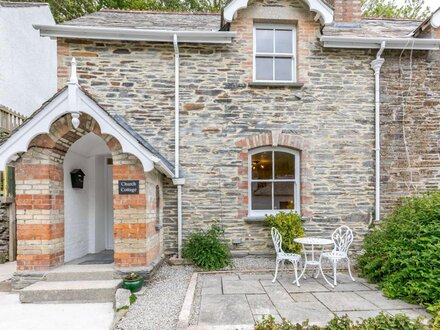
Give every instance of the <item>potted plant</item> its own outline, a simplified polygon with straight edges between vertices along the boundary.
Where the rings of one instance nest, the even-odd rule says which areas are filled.
[[[139,275],[135,273],[131,273],[131,274],[123,278],[123,288],[130,290],[133,294],[133,292],[137,292],[140,290],[144,283],[144,278]]]

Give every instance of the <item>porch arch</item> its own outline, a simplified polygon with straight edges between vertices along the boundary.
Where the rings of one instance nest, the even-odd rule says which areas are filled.
[[[81,138],[91,133],[101,138],[109,149],[113,162],[112,188],[113,198],[115,255],[115,268],[134,268],[146,266],[159,256],[160,249],[153,243],[158,241],[154,225],[155,217],[149,215],[147,208],[147,172],[138,158],[132,154],[124,152],[118,139],[108,134],[102,134],[100,126],[94,118],[82,112],[79,127],[73,128],[70,113],[60,117],[51,125],[48,133],[40,134],[31,140],[27,149],[15,163],[16,171],[17,235],[18,244],[17,269],[38,271],[45,270],[64,263],[64,235],[65,231],[64,192],[64,171],[63,166],[66,154],[72,145]],[[139,194],[131,195],[119,195],[117,186],[118,180],[139,180]]]

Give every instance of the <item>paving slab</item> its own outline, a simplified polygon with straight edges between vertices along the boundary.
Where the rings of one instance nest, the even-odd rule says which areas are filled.
[[[272,280],[273,278],[273,274],[267,273],[263,273],[261,274],[240,274],[240,276],[239,276],[241,280]]]
[[[221,295],[216,294],[212,295],[202,295],[199,316],[198,325],[203,326],[215,326],[219,325],[224,326],[237,324],[250,325],[254,324],[254,319],[245,295]]]
[[[282,286],[278,284],[279,285],[265,287],[267,294],[274,305],[277,309],[286,309],[290,308],[294,301],[289,294]]]
[[[339,278],[337,278],[337,283],[336,287],[332,288],[325,281],[323,277],[319,276],[316,280],[319,284],[323,285],[331,291],[341,292],[346,291],[369,291],[373,290],[369,287],[360,282],[357,281],[353,282],[350,278],[350,282],[343,281],[345,282],[339,281]],[[329,277],[326,278],[333,284],[333,278]]]
[[[315,292],[328,292],[330,288],[329,286],[328,288],[321,284],[315,279],[311,277],[309,277],[306,279],[300,279],[300,285],[299,287],[295,284],[292,283],[294,279],[292,278],[287,278],[283,277],[278,280],[285,289],[290,293],[294,293]]]
[[[259,280],[235,280],[223,279],[223,294],[258,294],[265,293],[264,289]]]
[[[424,308],[417,305],[413,305],[400,300],[386,298],[381,292],[375,291],[366,291],[362,292],[357,292],[357,294],[375,305],[379,308],[384,310],[393,309],[405,309]]]
[[[375,310],[379,308],[372,303],[353,292],[318,292],[313,295],[329,309],[334,312],[341,311],[352,311]]]
[[[317,298],[311,293],[293,293],[289,295],[293,298],[293,300],[296,302],[318,302]]]
[[[204,277],[202,281],[202,286],[201,293],[202,295],[209,294],[222,294],[222,284],[221,277]]]
[[[324,305],[319,302],[302,302],[300,303],[294,303],[290,304],[289,308],[278,308],[280,315],[295,324],[304,322],[305,320],[309,320],[311,325],[318,325],[323,326],[330,321],[333,317],[333,313],[328,310]]]
[[[402,309],[398,310],[387,310],[387,313],[392,314],[390,315],[404,314],[413,319],[415,319],[421,316],[422,317],[426,320],[426,321],[431,319],[432,317],[430,314],[423,310],[419,309],[414,309],[416,310],[410,309]]]
[[[254,295],[246,295],[251,310],[253,314],[269,315],[273,315],[278,314],[278,312],[272,302],[267,295],[268,294],[258,294]]]

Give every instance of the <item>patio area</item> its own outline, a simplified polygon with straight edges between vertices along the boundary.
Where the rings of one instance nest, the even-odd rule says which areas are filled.
[[[305,279],[301,279],[299,288],[292,283],[294,277],[292,273],[283,272],[279,274],[276,282],[272,284],[273,272],[250,273],[246,272],[217,274],[199,274],[195,291],[190,322],[190,329],[210,329],[217,327],[224,329],[236,328],[241,329],[252,329],[255,322],[265,315],[273,315],[279,322],[282,317],[294,323],[301,323],[309,319],[310,324],[324,325],[336,315],[342,316],[346,314],[353,320],[375,316],[382,312],[393,314],[405,313],[412,318],[420,316],[429,318],[423,307],[409,304],[399,300],[392,300],[385,298],[375,286],[358,277],[354,283],[346,274],[338,274],[338,286],[334,289],[327,285],[322,277],[315,279],[309,276]]]

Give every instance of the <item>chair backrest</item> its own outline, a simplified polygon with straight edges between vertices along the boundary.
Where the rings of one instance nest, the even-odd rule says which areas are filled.
[[[350,246],[353,241],[353,233],[351,229],[347,226],[343,225],[338,228],[333,232],[332,236],[332,240],[333,240],[335,245],[334,250],[339,252],[348,253],[348,250]]]
[[[271,234],[275,249],[277,254],[279,253],[283,253],[282,246],[282,237],[278,230],[274,227],[272,227],[271,232]]]

